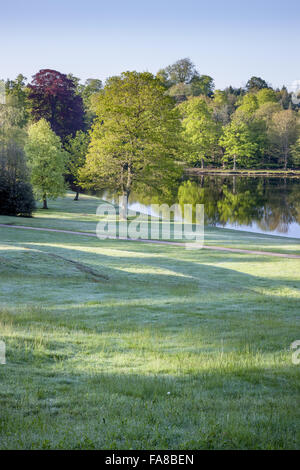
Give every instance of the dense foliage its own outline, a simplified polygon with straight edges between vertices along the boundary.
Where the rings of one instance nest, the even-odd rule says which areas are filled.
[[[174,160],[179,157],[180,141],[180,116],[178,110],[174,106],[173,99],[165,94],[165,90],[160,81],[149,73],[126,72],[119,77],[114,77],[108,81],[103,93],[99,94],[95,107],[96,118],[91,135],[91,142],[85,166],[79,172],[82,183],[85,187],[94,189],[113,188],[122,195],[128,197],[132,189],[139,184],[147,185],[154,189],[158,185],[163,190],[167,180],[177,177],[180,171]]]
[[[64,173],[65,173],[68,160],[68,154],[63,150],[60,139],[52,130],[49,123],[44,118],[39,121],[31,125],[28,132],[28,138],[25,149],[31,174],[31,181],[38,199],[42,200],[44,209],[47,209],[47,198],[55,198],[64,194],[65,190]]]
[[[49,122],[53,131],[63,139],[70,134],[74,135],[76,131],[82,129],[84,125],[84,118],[83,105],[81,96],[75,93],[75,85],[72,79],[67,78],[67,76],[54,70],[46,69],[39,71],[33,78],[32,83],[28,85],[30,91],[28,97],[33,119],[37,121],[43,118]]]
[[[261,77],[253,76],[247,82],[245,87],[236,88],[229,86],[223,90],[216,90],[213,78],[198,71],[190,59],[184,58],[158,71],[155,77],[150,73],[127,72],[107,79],[105,85],[99,78],[89,78],[83,83],[72,74],[65,75],[55,70],[44,69],[35,74],[30,84],[22,73],[14,79],[5,81],[5,104],[0,104],[0,128],[2,143],[2,157],[1,174],[2,200],[13,200],[16,196],[8,196],[11,187],[6,169],[7,163],[13,154],[18,154],[21,166],[26,164],[23,153],[25,143],[33,188],[37,197],[43,199],[46,208],[48,197],[54,198],[63,193],[67,184],[78,194],[82,186],[94,188],[110,188],[128,195],[131,191],[143,186],[145,194],[154,194],[155,190],[163,191],[171,182],[178,179],[180,161],[187,166],[197,166],[213,168],[296,169],[300,167],[300,139],[299,100],[284,86],[280,89],[274,89]],[[20,194],[28,193],[28,201],[32,198],[27,168],[23,180],[20,176],[14,182]],[[27,210],[13,209],[13,213],[31,213],[30,202]]]
[[[14,216],[19,215],[25,217],[30,217],[35,207],[35,203],[31,186],[29,181],[23,150],[13,142],[9,142],[9,143],[0,147],[0,214]]]
[[[24,114],[21,107],[11,105],[9,99],[6,105],[0,104],[0,214],[5,215],[14,215],[31,216],[33,210],[35,206],[32,189],[29,179],[29,175],[23,150],[26,133],[22,126],[24,122]]]

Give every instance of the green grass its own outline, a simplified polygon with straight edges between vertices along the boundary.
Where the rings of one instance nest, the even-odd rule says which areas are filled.
[[[74,194],[69,192],[65,198],[59,198],[49,204],[49,210],[38,209],[32,218],[0,216],[0,224],[21,225],[45,228],[50,228],[62,230],[80,231],[90,233],[95,233],[95,228],[97,223],[100,219],[96,214],[96,210],[98,206],[102,201],[94,197],[86,195],[81,195],[79,202],[74,202]],[[300,254],[300,246],[299,239],[246,232],[236,230],[213,227],[206,227],[205,232],[205,245],[212,246],[220,246],[253,250],[295,254]]]
[[[203,250],[189,251],[179,247],[110,240],[58,233],[39,232],[0,227],[0,337],[7,345],[7,365],[0,365],[0,448],[39,449],[92,449],[96,448],[115,449],[299,449],[299,365],[293,365],[290,344],[299,338],[300,260]],[[97,219],[94,215],[98,200],[87,196],[77,203],[69,197],[50,204],[51,211],[38,211],[34,219],[0,218],[0,223],[10,223],[93,232]],[[263,250],[300,253],[298,241],[210,228],[205,243]]]

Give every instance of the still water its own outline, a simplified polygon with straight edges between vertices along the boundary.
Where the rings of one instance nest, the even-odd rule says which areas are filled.
[[[251,231],[253,232],[300,238],[300,179],[296,178],[272,177],[256,177],[234,176],[204,175],[199,177],[186,179],[174,188],[169,189],[167,199],[161,193],[161,197],[142,191],[132,192],[129,198],[129,209],[150,214],[150,203],[184,204],[193,203],[204,204],[205,218],[205,224],[226,228]],[[117,199],[106,191],[100,195],[110,201]]]

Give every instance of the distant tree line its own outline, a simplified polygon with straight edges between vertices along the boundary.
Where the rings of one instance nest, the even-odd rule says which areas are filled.
[[[216,90],[212,76],[200,74],[190,59],[184,58],[158,71],[155,76],[150,73],[127,72],[107,80],[104,87],[100,79],[89,79],[82,83],[78,77],[48,69],[40,70],[29,84],[22,74],[5,82],[5,103],[0,104],[0,214],[31,215],[35,205],[34,198],[43,201],[43,208],[48,208],[47,200],[63,194],[68,186],[76,192],[76,201],[82,188],[111,188],[126,196],[139,187],[154,194],[155,190],[168,192],[170,180],[179,180],[183,166],[203,166],[226,168],[300,168],[300,145],[299,106],[293,102],[292,96],[285,87],[275,90],[260,77],[252,77],[243,88],[228,87],[223,90]]]

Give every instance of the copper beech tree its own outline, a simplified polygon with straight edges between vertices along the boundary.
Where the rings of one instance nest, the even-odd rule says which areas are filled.
[[[84,112],[82,99],[80,95],[76,93],[76,83],[66,75],[54,70],[48,69],[43,69],[33,76],[32,83],[28,85],[30,91],[28,97],[32,116],[34,121],[38,121],[44,119],[49,122],[53,131],[64,141],[68,135],[74,136],[77,131],[83,129],[84,125]]]

